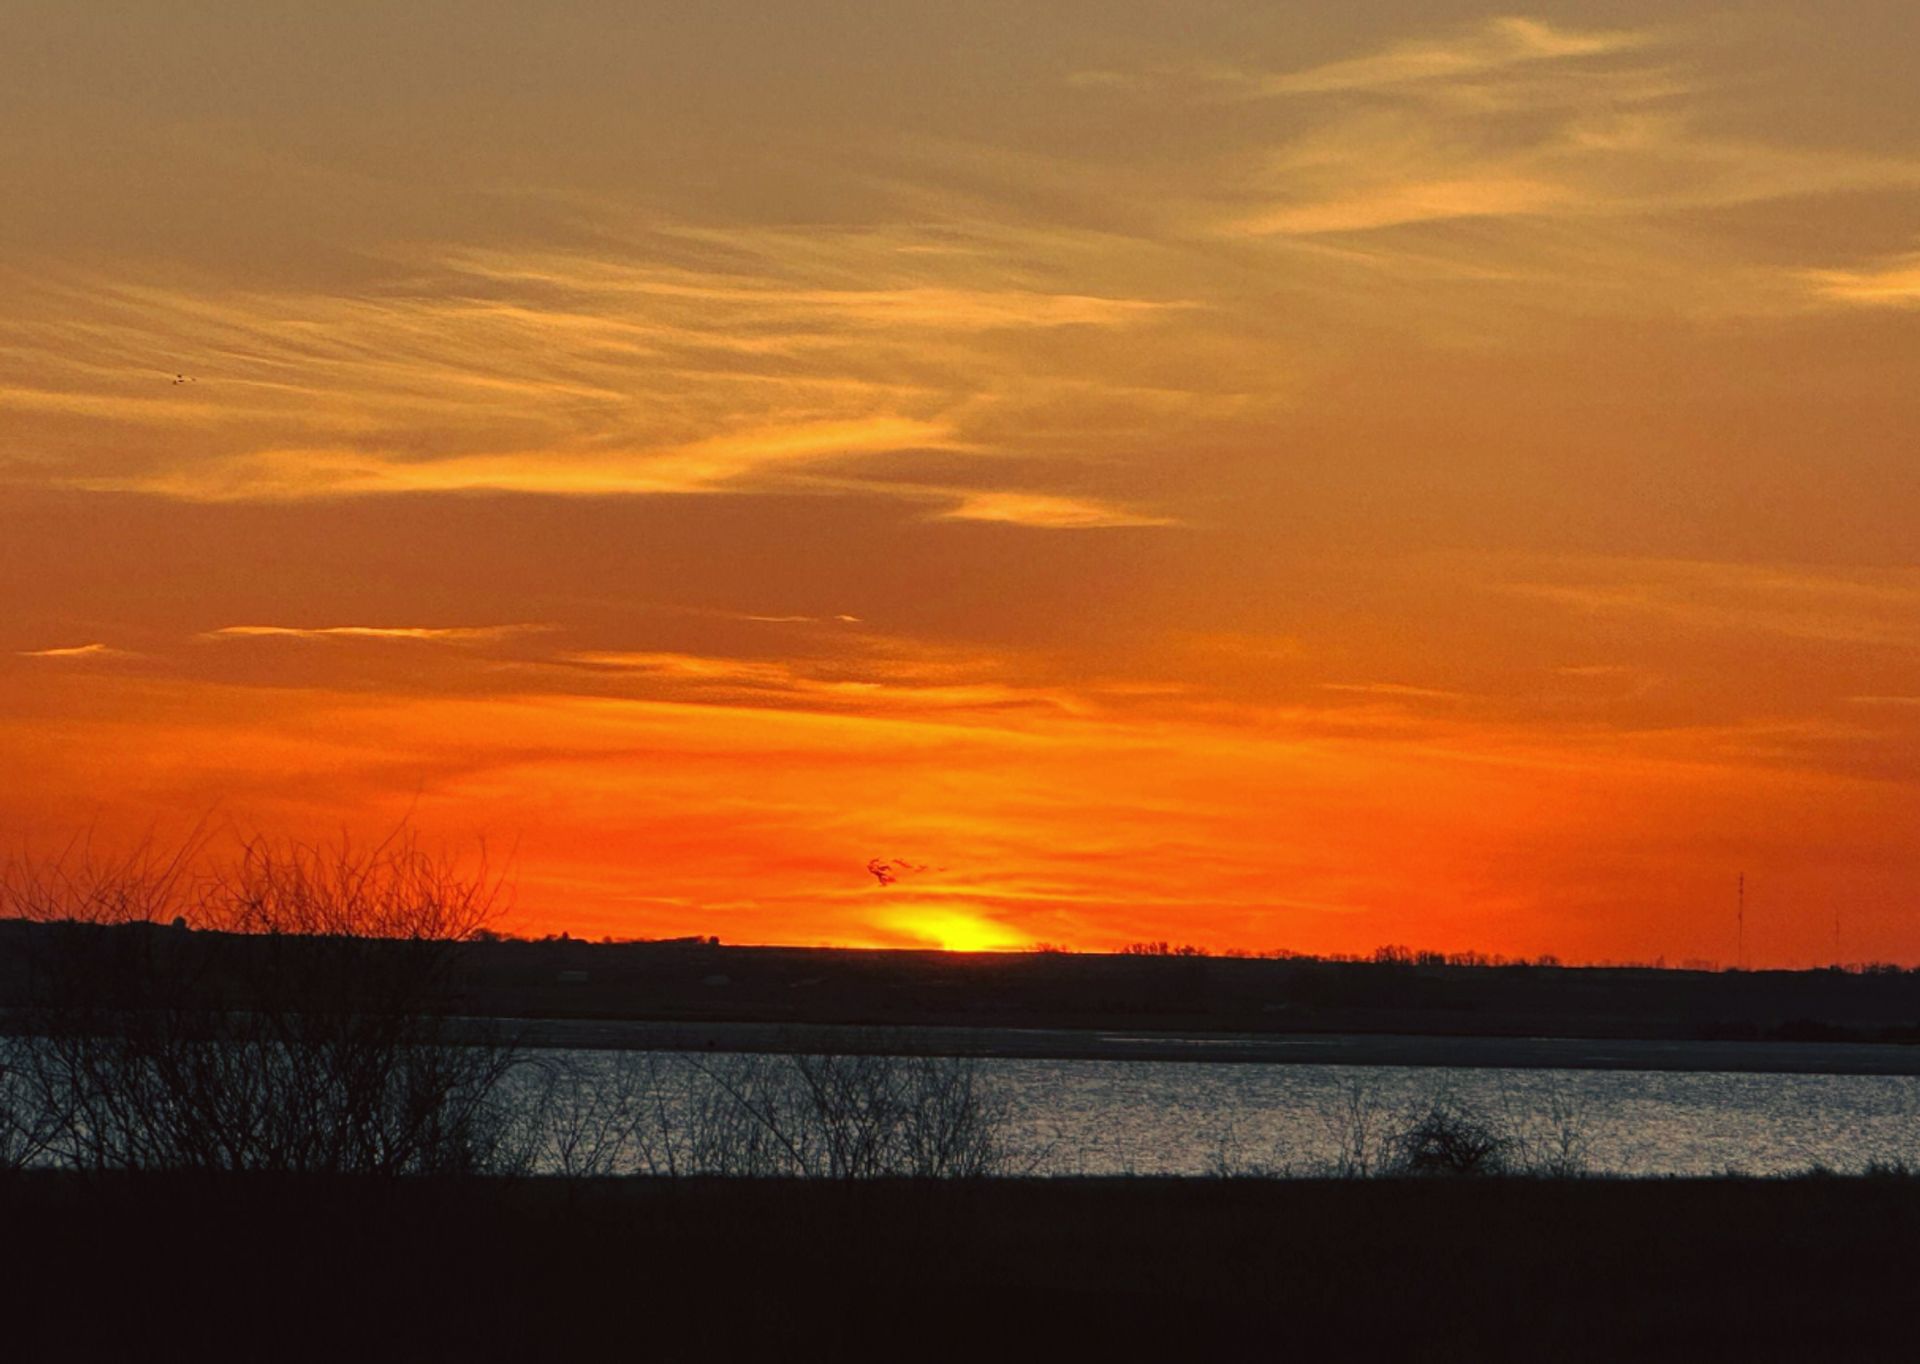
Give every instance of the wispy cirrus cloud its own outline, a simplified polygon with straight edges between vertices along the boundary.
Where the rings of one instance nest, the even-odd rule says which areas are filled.
[[[775,615],[740,613],[737,618],[751,623],[768,624],[829,624],[848,625],[861,623],[861,618],[850,614],[840,613],[829,616],[818,616],[799,614]]]
[[[82,645],[46,648],[47,649],[17,651],[16,657],[49,660],[72,660],[133,657],[132,653],[98,642],[91,642]]]
[[[937,514],[940,519],[967,521],[997,522],[1030,527],[1069,529],[1160,527],[1178,524],[1177,519],[1133,510],[1117,504],[1091,499],[1018,492],[985,491],[963,493],[957,505]]]
[[[1476,312],[1506,295],[1608,311],[1682,308],[1703,315],[1791,314],[1804,308],[1808,295],[1835,304],[1911,306],[1917,291],[1911,256],[1852,270],[1782,272],[1763,225],[1747,233],[1737,211],[1793,200],[1836,200],[1830,220],[1844,219],[1839,196],[1902,196],[1920,189],[1920,157],[1883,140],[1824,137],[1805,121],[1785,122],[1749,96],[1751,71],[1730,65],[1734,48],[1710,21],[1592,28],[1521,14],[1425,36],[1392,38],[1371,50],[1286,71],[1223,61],[1082,75],[1074,84],[1109,98],[1187,98],[1197,118],[1223,103],[1250,107],[1222,130],[1211,186],[1190,192],[1193,231],[1297,252],[1313,250],[1324,268],[1364,270],[1374,282],[1352,291],[1362,305],[1390,278],[1397,304],[1477,284]],[[1706,212],[1724,215],[1711,235],[1698,222]]]
[[[1068,83],[1109,116],[1179,117],[1207,130],[1208,150],[1185,165],[1164,165],[1158,193],[1189,236],[1252,252],[1277,275],[1305,279],[1358,314],[1377,309],[1407,330],[1482,337],[1512,309],[1549,308],[1581,315],[1797,316],[1812,302],[1848,306],[1911,307],[1916,289],[1911,255],[1821,272],[1783,268],[1777,227],[1788,212],[1837,234],[1872,218],[1906,222],[1897,205],[1920,189],[1920,155],[1866,126],[1787,116],[1760,94],[1746,48],[1757,34],[1703,15],[1621,26],[1518,14],[1426,33],[1377,22],[1371,44],[1294,67],[1201,49],[1188,61],[1077,71]],[[1768,87],[1790,92],[1794,76],[1772,71]]]
[[[1083,714],[1089,706],[1071,689],[1005,680],[995,659],[896,658],[870,652],[824,660],[699,655],[643,650],[588,650],[559,654],[546,663],[621,678],[640,685],[648,698],[704,703],[883,715],[924,714],[954,721],[974,717],[998,719],[1019,711]]]
[[[1466,694],[1459,691],[1388,682],[1368,682],[1364,683],[1323,683],[1318,687],[1321,691],[1393,699],[1443,701],[1456,701],[1466,699]]]
[[[1500,582],[1498,589],[1589,615],[1637,616],[1690,629],[1744,635],[1771,635],[1849,645],[1920,648],[1920,570],[1866,569],[1849,572],[1729,563],[1620,559],[1570,559],[1534,565],[1538,578]]]
[[[1480,26],[1445,37],[1417,39],[1396,43],[1378,52],[1292,72],[1239,77],[1246,93],[1274,96],[1311,95],[1398,90],[1477,79],[1547,63],[1561,63],[1643,50],[1656,42],[1659,35],[1651,29],[1586,30],[1558,27],[1548,21],[1520,16],[1492,18]]]
[[[822,260],[822,243],[817,236],[799,245],[814,256],[822,283],[800,286],[770,274],[724,275],[661,263],[578,254],[512,255],[496,252],[455,252],[446,263],[476,279],[579,299],[612,297],[653,302],[669,313],[703,306],[751,316],[764,324],[784,320],[789,327],[768,337],[799,345],[807,339],[830,344],[834,338],[818,334],[823,321],[863,329],[931,329],[942,332],[1122,325],[1157,314],[1196,307],[1194,300],[1140,298],[928,281],[926,269],[902,270],[903,263],[953,259],[952,253],[915,250],[910,242],[882,237],[851,238],[844,244],[855,252],[863,242],[875,255],[862,263],[900,279],[893,287],[862,286],[857,257]],[[690,232],[692,239],[737,245],[754,239],[727,234]],[[785,250],[776,233],[761,233],[757,244],[774,251]]]
[[[86,489],[139,491],[198,501],[289,500],[491,490],[582,497],[785,490],[832,463],[882,456],[908,469],[929,450],[1003,469],[1019,433],[1049,426],[1035,410],[1057,400],[1039,379],[1022,334],[1115,332],[1160,327],[1197,309],[1191,298],[1041,286],[1044,269],[1002,256],[1004,231],[983,225],[972,247],[964,230],[787,231],[678,225],[608,243],[599,253],[437,247],[395,260],[390,288],[353,295],[266,293],[216,285],[182,289],[126,279],[18,276],[19,323],[0,322],[0,360],[19,360],[0,390],[0,409],[28,415],[35,427],[34,478]],[[1119,511],[1067,515],[1046,507],[1048,487],[1000,486],[995,490],[1037,498],[1032,516],[1011,503],[983,515],[1048,529],[1074,529],[1120,519]],[[147,431],[134,456],[104,462],[82,433],[100,419]],[[925,501],[906,479],[864,482],[841,474],[835,488]],[[1137,383],[1106,378],[1093,400],[1119,412],[1138,405]],[[1062,389],[1084,404],[1090,378],[1070,372]],[[1073,370],[1076,352],[1063,348],[1051,365]],[[1041,235],[1033,250],[1065,249]]]
[[[1680,30],[1577,31],[1530,19],[1506,18],[1446,39],[1397,44],[1378,53],[1296,72],[1241,79],[1245,92],[1328,102],[1328,115],[1267,153],[1247,188],[1270,199],[1266,207],[1232,217],[1227,229],[1256,236],[1317,236],[1478,219],[1629,217],[1693,208],[1726,207],[1808,195],[1920,186],[1920,158],[1797,146],[1706,128],[1688,106],[1707,80],[1690,63]]]
[[[1818,299],[1831,304],[1885,308],[1920,307],[1920,253],[1906,253],[1855,269],[1832,269],[1804,271],[1799,275]]]
[[[567,496],[610,496],[707,492],[753,488],[757,477],[851,455],[952,447],[952,428],[946,423],[886,415],[843,421],[804,422],[732,432],[673,447],[627,451],[522,452],[405,460],[353,449],[261,450],[198,463],[149,476],[74,479],[83,487],[163,492],[192,500],[292,500],[374,494],[491,491]]]
[[[223,627],[201,634],[200,639],[211,641],[286,639],[301,640],[361,640],[458,644],[481,644],[553,630],[553,626],[537,623],[471,627],[377,626],[343,626],[305,627],[274,625],[238,625]]]
[[[1444,35],[1429,35],[1395,41],[1376,51],[1288,71],[1252,68],[1226,61],[1196,61],[1134,69],[1082,69],[1069,73],[1066,83],[1081,90],[1185,89],[1236,100],[1375,93],[1415,90],[1425,95],[1451,99],[1467,87],[1551,64],[1559,75],[1580,59],[1613,56],[1654,46],[1663,35],[1653,29],[1576,29],[1525,16],[1495,17]]]

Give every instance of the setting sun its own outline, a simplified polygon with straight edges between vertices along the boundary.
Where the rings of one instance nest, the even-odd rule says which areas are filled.
[[[934,945],[943,950],[963,953],[1017,950],[1030,947],[1032,942],[1001,925],[961,910],[938,907],[908,908],[889,912],[882,918],[885,926],[909,941]]]

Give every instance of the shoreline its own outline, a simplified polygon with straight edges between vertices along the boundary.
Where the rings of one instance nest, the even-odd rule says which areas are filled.
[[[1668,1071],[1740,1073],[1920,1076],[1920,1047],[1886,1043],[1667,1040],[1357,1034],[1190,1034],[1061,1029],[941,1026],[885,1026],[544,1018],[486,1020],[515,1028],[521,1046],[538,1049],[878,1054],[979,1057],[984,1059],[1529,1069]]]

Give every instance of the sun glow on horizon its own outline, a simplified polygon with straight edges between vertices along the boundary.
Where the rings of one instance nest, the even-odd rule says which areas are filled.
[[[1032,949],[1032,937],[977,913],[944,905],[887,910],[878,916],[879,923],[910,941],[932,945],[943,951],[965,953],[1022,951]]]

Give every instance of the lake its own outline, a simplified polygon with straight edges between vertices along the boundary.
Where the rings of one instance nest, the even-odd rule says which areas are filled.
[[[1472,1117],[1520,1144],[1528,1157],[1566,1154],[1591,1173],[1646,1176],[1792,1173],[1818,1166],[1851,1173],[1877,1163],[1920,1164],[1920,1079],[1911,1076],[1261,1063],[981,1057],[970,1061],[980,1093],[1005,1114],[1005,1137],[1020,1167],[1051,1175],[1194,1175],[1270,1172],[1316,1175],[1357,1150],[1377,1156],[1388,1133],[1437,1105]],[[691,1067],[738,1064],[778,1067],[792,1058],[731,1053],[564,1051],[573,1085],[596,1093],[623,1084],[650,1095],[640,1104],[681,1124],[709,1086],[689,1083]]]
[[[1855,1171],[1875,1162],[1920,1161],[1920,1080],[1883,1076],[1260,1064],[997,1060],[983,1063],[992,1086],[1011,1097],[1023,1143],[1054,1143],[1046,1168],[1071,1173],[1205,1174],[1220,1168],[1279,1167],[1309,1174],[1337,1158],[1357,1111],[1386,1126],[1439,1100],[1481,1116],[1539,1146],[1557,1146],[1561,1130],[1580,1142],[1593,1172],[1638,1175],[1775,1174],[1818,1166]]]

